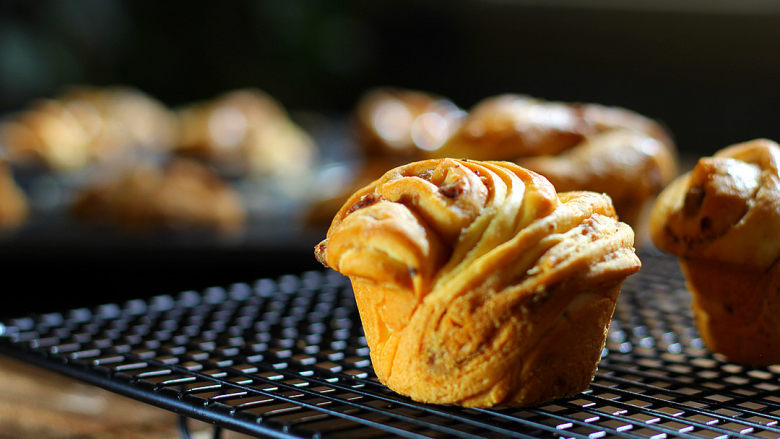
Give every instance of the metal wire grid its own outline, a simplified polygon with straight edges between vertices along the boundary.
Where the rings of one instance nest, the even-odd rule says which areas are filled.
[[[615,437],[780,437],[780,367],[750,368],[723,361],[706,350],[693,325],[687,292],[675,261],[654,251],[642,253],[644,268],[625,283],[598,373],[589,389],[579,395],[532,408],[472,409],[421,404],[395,394],[375,380],[351,290],[344,278],[333,272],[314,272],[222,288],[100,306],[10,320],[0,326],[0,352],[34,363],[183,415],[246,433],[280,437],[380,437],[398,435],[409,437],[561,437],[584,438]]]

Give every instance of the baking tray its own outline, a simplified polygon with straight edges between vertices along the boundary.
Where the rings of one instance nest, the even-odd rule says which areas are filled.
[[[173,295],[167,295],[5,320],[0,326],[0,351],[4,354],[186,416],[245,433],[275,437],[566,437],[579,438],[628,437],[633,438],[692,437],[780,437],[780,366],[753,368],[730,363],[707,351],[694,326],[689,307],[689,297],[675,260],[650,248],[639,253],[644,265],[641,271],[626,281],[616,310],[599,369],[589,389],[575,396],[528,408],[471,409],[418,403],[394,393],[378,382],[374,375],[349,282],[337,273],[315,271]]]

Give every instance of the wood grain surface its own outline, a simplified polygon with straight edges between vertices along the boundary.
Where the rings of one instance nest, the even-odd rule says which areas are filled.
[[[180,438],[177,415],[173,413],[60,375],[55,373],[5,357],[0,356],[0,439],[26,439],[30,438],[71,439],[113,438],[118,439],[159,439]],[[213,426],[190,419],[189,423],[192,439],[212,438]],[[250,437],[239,433],[223,430],[221,438],[226,439],[237,439]]]

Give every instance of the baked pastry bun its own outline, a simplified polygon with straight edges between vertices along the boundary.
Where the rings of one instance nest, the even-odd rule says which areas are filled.
[[[10,167],[7,164],[0,161],[0,230],[15,227],[23,223],[29,215],[29,203],[24,193],[14,181]]]
[[[677,255],[693,298],[692,305],[698,328],[705,343],[712,350],[723,354],[731,361],[753,365],[766,365],[780,363],[780,235],[780,148],[775,142],[761,139],[731,146],[700,160],[692,171],[678,178],[662,192],[653,208],[650,219],[650,231],[653,242],[661,249]]]
[[[26,109],[10,118],[0,125],[0,140],[10,162],[29,167],[40,167],[59,172],[75,170],[94,163],[102,163],[115,158],[123,158],[137,150],[164,152],[172,145],[176,134],[175,120],[172,113],[160,102],[138,90],[126,87],[95,87],[80,86],[70,88],[54,98],[35,101]]]
[[[242,201],[238,193],[207,167],[189,160],[176,159],[163,168],[149,163],[138,163],[107,181],[94,184],[78,195],[70,210],[76,218],[94,223],[113,225],[125,230],[137,231],[158,229],[181,230],[210,230],[227,234],[238,232],[245,222],[246,214]]]
[[[269,176],[299,176],[309,171],[318,156],[315,142],[300,126],[293,122],[281,104],[263,91],[255,89],[241,89],[228,92],[206,101],[189,105],[178,111],[179,137],[176,153],[210,163],[224,173],[235,175]]]
[[[336,215],[324,241],[314,251],[320,262],[350,277],[375,371],[381,381],[397,392],[423,402],[482,407],[501,405],[530,405],[582,391],[589,385],[598,363],[621,284],[626,277],[641,268],[634,251],[632,228],[617,221],[608,196],[589,192],[558,193],[544,177],[511,163],[447,159],[433,159],[400,166],[352,195]]]
[[[608,107],[595,104],[576,104],[548,101],[521,95],[506,94],[486,99],[475,106],[467,115],[458,129],[441,148],[433,150],[428,154],[433,157],[459,157],[483,160],[510,160],[548,177],[559,191],[584,190],[608,193],[612,199],[620,219],[639,229],[654,198],[677,173],[675,148],[670,136],[660,124],[637,113],[619,107]]]

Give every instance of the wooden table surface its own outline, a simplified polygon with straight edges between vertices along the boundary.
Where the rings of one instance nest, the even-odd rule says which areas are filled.
[[[178,427],[178,418],[174,413],[116,394],[4,356],[0,356],[0,425],[0,439],[26,439],[30,438],[71,439],[113,438],[118,439],[172,439],[181,437]],[[213,428],[210,424],[188,420],[192,439],[212,438]],[[224,430],[221,437],[225,439],[247,438],[250,436]]]

